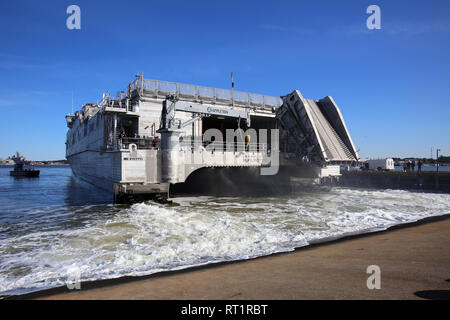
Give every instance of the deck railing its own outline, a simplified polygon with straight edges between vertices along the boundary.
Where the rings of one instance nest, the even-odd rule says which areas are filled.
[[[154,139],[150,137],[148,138],[136,138],[126,137],[119,139],[120,150],[121,149],[129,149],[131,143],[136,145],[138,149],[155,149],[159,147],[159,143],[154,143]]]
[[[196,142],[198,141],[193,142],[192,140],[188,140],[180,143],[180,148],[185,149],[202,147],[209,151],[215,151],[219,152],[230,151],[258,152],[267,152],[267,144],[263,143],[255,143],[235,142],[222,142],[214,141],[210,142],[208,141]]]
[[[203,141],[187,139],[179,143],[180,150],[195,150],[201,147],[210,152],[223,152],[227,151],[246,152],[267,152],[268,145],[265,143],[256,143],[234,142]],[[151,137],[137,138],[126,137],[118,139],[118,145],[121,150],[129,149],[131,144],[135,144],[138,149],[160,149],[160,139],[156,140]]]
[[[157,97],[164,97],[168,95],[173,95],[181,99],[189,99],[206,101],[212,103],[218,103],[243,106],[268,108],[279,107],[282,103],[281,98],[270,96],[217,88],[199,86],[195,85],[172,82],[158,80],[144,79],[140,77],[130,84],[130,88],[131,92],[136,91],[142,94],[147,93]]]

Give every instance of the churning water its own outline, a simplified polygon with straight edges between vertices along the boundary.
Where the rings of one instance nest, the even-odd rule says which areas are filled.
[[[41,177],[34,179],[19,179],[8,176],[9,168],[0,168],[0,295],[11,295],[64,285],[76,269],[82,281],[144,275],[167,270],[173,270],[216,262],[246,259],[280,252],[291,251],[295,248],[352,234],[372,232],[385,229],[393,225],[420,220],[425,217],[441,215],[450,213],[450,195],[392,190],[371,190],[336,188],[325,191],[307,191],[278,197],[183,197],[174,199],[180,206],[168,206],[148,202],[135,204],[131,206],[115,206],[108,203],[108,196],[87,185],[81,184],[73,178],[69,167],[41,167]]]

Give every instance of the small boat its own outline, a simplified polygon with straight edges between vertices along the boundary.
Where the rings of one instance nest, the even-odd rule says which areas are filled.
[[[10,176],[23,177],[38,177],[40,173],[40,170],[34,170],[34,168],[24,168],[24,164],[22,163],[16,163],[14,166],[14,170],[11,170],[10,172]]]

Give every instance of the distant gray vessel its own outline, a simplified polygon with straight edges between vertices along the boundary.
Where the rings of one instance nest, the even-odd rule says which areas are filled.
[[[185,182],[188,176],[200,168],[229,167],[256,167],[267,175],[276,174],[279,167],[292,168],[292,176],[305,174],[318,180],[339,176],[339,165],[354,163],[359,158],[340,111],[330,96],[320,100],[304,99],[298,90],[280,98],[243,92],[178,83],[146,79],[141,75],[137,75],[135,80],[129,84],[127,92],[119,92],[114,100],[109,94],[104,94],[99,104],[88,103],[73,114],[66,116],[67,127],[66,156],[74,175],[114,194],[114,202],[126,202],[144,198],[163,200],[168,197],[170,184]]]

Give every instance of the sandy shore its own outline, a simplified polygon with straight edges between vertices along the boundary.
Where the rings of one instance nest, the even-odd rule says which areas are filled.
[[[450,298],[450,217],[447,216],[377,233],[299,249],[291,253],[280,254],[246,261],[213,265],[175,272],[171,272],[139,278],[130,278],[82,284],[82,290],[70,291],[64,289],[50,290],[26,298],[49,299],[391,299]],[[368,276],[365,269],[370,265],[378,265],[381,270],[381,290],[369,290],[366,284]]]

